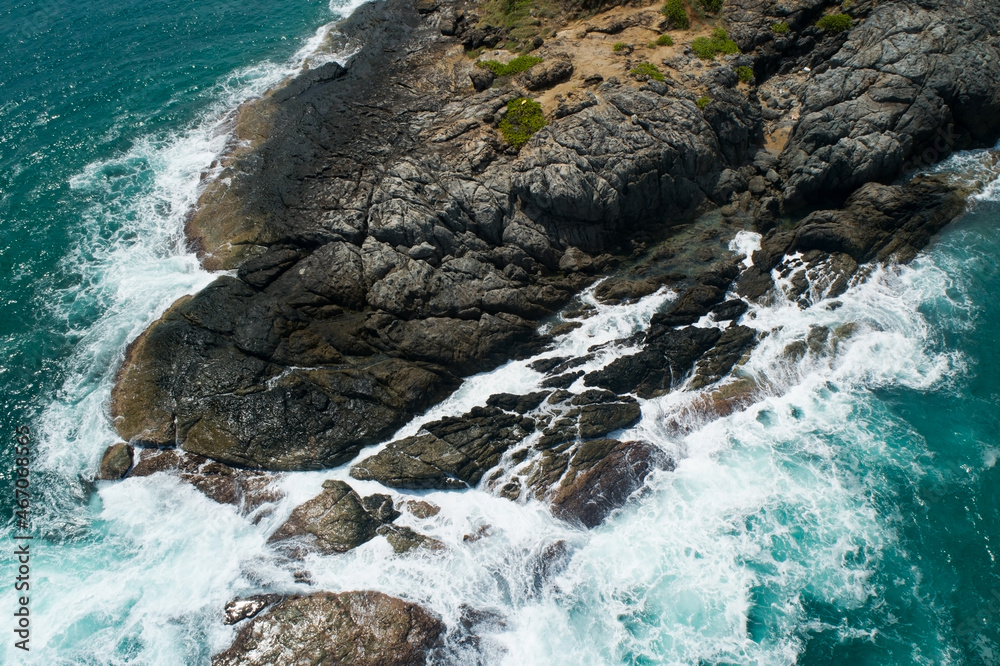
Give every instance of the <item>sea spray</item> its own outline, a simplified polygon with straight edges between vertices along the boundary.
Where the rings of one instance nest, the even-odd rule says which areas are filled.
[[[361,493],[388,492],[398,499],[418,497],[443,507],[439,515],[423,520],[404,514],[400,521],[445,543],[445,551],[396,556],[381,538],[344,555],[285,561],[266,545],[266,537],[302,502],[318,493],[325,478],[348,478],[346,469],[281,475],[276,483],[286,495],[256,524],[167,474],[100,485],[94,493],[74,479],[93,471],[98,454],[114,437],[101,412],[122,347],[174,299],[210,280],[184,252],[179,225],[198,192],[201,172],[225,145],[217,121],[236,104],[270,85],[264,76],[247,85],[237,76],[234,94],[190,134],[193,144],[151,139],[122,158],[87,169],[73,184],[99,199],[80,241],[81,284],[64,289],[59,300],[70,322],[83,310],[109,312],[93,327],[78,327],[80,352],[70,361],[66,386],[40,420],[47,430],[43,460],[56,487],[77,507],[76,529],[63,530],[67,512],[50,511],[49,539],[36,565],[43,585],[61,592],[41,601],[38,664],[202,663],[229,643],[235,630],[221,625],[221,606],[232,597],[263,591],[376,589],[418,601],[441,615],[454,630],[447,648],[460,664],[478,650],[460,631],[465,608],[494,613],[497,620],[479,631],[486,663],[524,664],[748,662],[766,663],[876,661],[880,663],[945,663],[958,660],[961,643],[941,595],[919,563],[936,549],[908,540],[906,508],[938,471],[929,445],[883,393],[892,389],[924,394],[953,392],[974,365],[951,341],[976,328],[966,250],[990,235],[961,229],[969,242],[933,250],[909,267],[882,268],[834,300],[817,291],[807,308],[782,298],[752,309],[742,322],[768,334],[737,372],[766,388],[748,409],[686,429],[667,425],[702,392],[683,390],[643,402],[643,420],[621,436],[647,439],[670,453],[678,467],[652,477],[648,491],[592,532],[555,520],[541,502],[513,503],[484,491],[402,493],[351,480]],[[595,370],[632,349],[608,344],[645,328],[652,314],[675,296],[665,290],[634,303],[605,307],[583,294],[596,313],[541,356],[582,355],[603,344],[582,368]],[[526,367],[536,358],[512,363],[468,380],[452,398],[406,426],[398,435],[412,434],[426,420],[463,412],[500,390],[530,391],[543,378]],[[965,477],[937,476],[946,491],[965,488],[994,465],[996,455],[974,448],[979,460]],[[834,333],[839,326],[853,326],[833,343],[796,355],[785,351],[820,327]],[[736,237],[733,250],[746,255],[760,240],[749,234]],[[546,565],[559,548],[572,556],[558,568]]]
[[[312,64],[350,57],[350,52],[330,51],[332,23],[322,26],[287,60],[242,67],[203,89],[178,90],[155,115],[169,115],[194,100],[203,103],[196,120],[179,129],[166,124],[139,137],[113,157],[94,160],[65,180],[38,184],[39,191],[61,192],[79,214],[65,232],[70,239],[50,274],[40,277],[35,291],[20,294],[55,324],[53,334],[65,328],[61,344],[74,347],[59,367],[59,387],[32,421],[38,440],[32,525],[36,537],[38,584],[31,606],[36,615],[30,655],[13,655],[7,641],[0,650],[0,661],[15,663],[77,664],[138,663],[166,664],[202,662],[231,641],[231,629],[218,625],[217,609],[231,597],[239,565],[263,547],[262,535],[229,508],[213,503],[191,487],[168,477],[103,486],[95,493],[89,482],[104,448],[117,438],[107,420],[105,404],[125,347],[179,296],[197,291],[217,277],[202,270],[186,245],[182,225],[229,140],[230,121],[236,107]],[[123,143],[128,131],[161,118],[132,119],[125,113],[103,132],[100,143]],[[3,114],[21,114],[21,106],[4,105]],[[44,159],[41,152],[22,164],[36,165]],[[6,608],[11,606],[11,591],[1,595]],[[346,11],[330,2],[335,17]],[[23,169],[20,165],[7,181],[16,180]],[[12,202],[7,191],[3,201],[6,211]],[[33,236],[48,230],[35,224]]]

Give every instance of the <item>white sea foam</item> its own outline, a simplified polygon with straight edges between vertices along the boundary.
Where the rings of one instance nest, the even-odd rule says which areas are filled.
[[[232,640],[234,629],[222,626],[220,609],[231,597],[261,591],[376,589],[423,603],[456,628],[463,605],[501,612],[505,625],[486,630],[486,663],[531,664],[698,663],[794,664],[803,649],[805,627],[863,637],[878,627],[816,624],[806,606],[814,599],[842,613],[870,602],[878,592],[871,581],[878,562],[898,540],[893,522],[872,499],[885,490],[879,470],[894,466],[919,475],[920,441],[893,447],[884,433],[904,427],[878,408],[871,391],[891,385],[923,390],[941,386],[963,369],[961,357],[944,349],[920,309],[930,302],[963,311],[963,297],[947,268],[921,257],[911,267],[877,269],[869,281],[804,309],[786,300],[752,308],[742,322],[768,334],[739,371],[768,389],[757,405],[684,433],[667,422],[695,397],[685,390],[644,402],[642,422],[623,435],[653,441],[676,458],[677,470],[653,476],[648,493],[589,533],[555,520],[541,503],[515,504],[481,491],[401,493],[372,482],[350,481],[360,493],[388,492],[398,499],[418,496],[442,507],[441,514],[423,521],[406,514],[399,521],[443,542],[446,550],[396,556],[380,537],[347,554],[289,563],[276,558],[265,539],[297,505],[319,493],[324,478],[347,478],[348,469],[288,474],[278,483],[287,495],[256,525],[167,475],[99,486],[87,525],[45,545],[34,565],[39,580],[32,659],[45,664],[203,663]],[[99,307],[107,313],[81,335],[65,386],[43,416],[43,466],[68,479],[92,471],[103,448],[114,439],[103,410],[123,347],[178,296],[198,290],[212,279],[183,248],[181,223],[199,192],[201,173],[224,149],[226,136],[219,123],[231,109],[298,70],[327,38],[326,26],[288,63],[248,69],[220,85],[219,102],[200,125],[175,138],[148,138],[119,160],[93,165],[72,181],[75,188],[113,188],[117,178],[154,180],[145,193],[122,209],[94,209],[86,229],[106,241],[79,251],[83,283],[61,295],[67,319],[77,307]],[[533,391],[544,377],[527,366],[539,358],[582,355],[602,344],[580,370],[600,368],[633,348],[606,345],[645,328],[653,314],[676,296],[664,290],[628,305],[601,306],[589,290],[582,298],[596,313],[542,354],[468,379],[452,397],[404,427],[396,436],[413,435],[424,421],[463,413],[495,393]],[[784,351],[820,325],[834,331],[847,323],[857,327],[833,349],[790,358]],[[573,556],[566,569],[548,581],[540,575],[543,552],[562,541]],[[761,237],[743,232],[730,247],[748,260]],[[292,570],[309,570],[313,586],[294,584]],[[3,661],[15,664],[8,640]],[[942,662],[946,652],[921,659]]]
[[[939,385],[961,369],[961,359],[941,350],[918,308],[922,303],[959,298],[933,262],[921,258],[913,267],[880,269],[837,299],[802,309],[789,301],[755,307],[743,322],[768,333],[741,371],[772,386],[772,395],[746,411],[722,418],[687,434],[676,434],[664,422],[693,393],[677,392],[643,403],[643,421],[626,434],[658,443],[677,458],[677,469],[652,478],[650,492],[589,533],[554,519],[540,503],[515,504],[482,491],[404,493],[349,479],[347,466],[334,471],[285,474],[279,485],[288,495],[256,526],[167,476],[135,479],[101,488],[102,522],[87,539],[65,549],[75,563],[43,568],[59,588],[74,588],[74,610],[61,616],[46,606],[38,615],[56,618],[43,654],[56,655],[50,663],[87,663],[132,641],[142,664],[204,659],[233,639],[217,613],[229,598],[257,591],[376,589],[421,603],[441,615],[450,627],[459,627],[463,605],[501,613],[505,624],[482,629],[487,663],[525,664],[746,662],[791,665],[802,652],[811,599],[845,613],[872,602],[878,591],[871,580],[884,552],[898,541],[893,523],[870,499],[884,489],[877,470],[888,465],[919,468],[920,442],[902,450],[887,443],[886,431],[897,427],[870,402],[870,390],[893,384],[923,389]],[[398,521],[445,543],[446,550],[397,556],[381,537],[341,556],[310,555],[298,565],[277,560],[264,541],[297,505],[317,494],[326,478],[345,478],[361,493],[387,492],[399,499],[418,496],[443,508],[437,516],[421,521],[406,513]],[[633,304],[603,307],[584,295],[597,312],[540,357],[575,355],[645,328],[652,314],[674,296],[660,291]],[[469,379],[453,398],[402,430],[411,434],[425,420],[462,412],[500,390],[526,391],[536,388],[541,375],[527,369],[528,358]],[[859,326],[836,350],[789,360],[783,350],[818,325],[833,329],[847,322]],[[559,541],[573,554],[567,568],[548,581],[541,576],[544,553]],[[600,367],[630,350],[610,345],[597,352],[586,368]],[[856,636],[878,627],[844,625],[812,628]],[[291,571],[308,570],[313,586],[294,584]],[[456,659],[470,658],[455,644]],[[754,626],[768,639],[756,640]],[[114,560],[114,575],[104,570]]]
[[[738,256],[743,256],[744,258],[742,262],[745,267],[749,267],[753,265],[752,255],[754,251],[760,249],[762,237],[759,233],[745,230],[737,232],[727,248]]]
[[[68,185],[96,202],[81,221],[76,246],[64,260],[65,273],[77,277],[45,303],[66,321],[76,340],[63,385],[39,418],[35,484],[48,480],[43,496],[35,498],[35,522],[51,540],[34,542],[31,653],[22,654],[7,640],[0,649],[0,662],[50,664],[159,664],[203,663],[232,640],[232,630],[220,624],[219,608],[236,593],[255,588],[259,579],[291,582],[290,572],[274,568],[261,531],[228,507],[215,504],[188,485],[164,476],[100,486],[87,507],[73,482],[79,475],[92,476],[104,447],[116,440],[105,413],[114,373],[126,345],[180,296],[198,291],[214,279],[185,247],[182,223],[201,192],[210,167],[226,148],[233,109],[306,67],[350,57],[351,52],[324,52],[333,23],[321,27],[287,62],[267,62],[232,73],[215,86],[212,103],[196,124],[174,135],[142,137],[125,155],[88,165]],[[355,0],[345,4],[330,1],[335,17],[345,15],[364,3]],[[13,590],[3,591],[3,606],[14,608]],[[65,479],[67,486],[51,484],[51,479]]]

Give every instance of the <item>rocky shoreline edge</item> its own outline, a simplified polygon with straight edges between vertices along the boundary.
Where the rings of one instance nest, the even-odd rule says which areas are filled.
[[[643,488],[648,475],[674,465],[653,443],[614,438],[640,418],[639,401],[683,387],[703,391],[684,427],[747,407],[762,390],[734,372],[759,336],[739,320],[750,304],[780,297],[808,303],[837,296],[865,276],[871,263],[906,263],[961,211],[979,184],[935,174],[907,176],[959,149],[992,146],[1000,134],[1000,8],[984,0],[856,1],[846,13],[827,0],[727,0],[717,15],[697,16],[689,31],[677,31],[656,5],[564,6],[556,16],[531,17],[534,35],[491,23],[492,3],[382,0],[363,6],[339,26],[328,48],[364,44],[345,66],[332,62],[311,69],[238,111],[232,148],[188,221],[186,233],[207,268],[236,272],[177,302],[129,346],[110,401],[110,416],[123,441],[105,452],[99,479],[172,473],[255,519],[276,499],[275,473],[341,466],[450,394],[464,377],[543,350],[589,313],[563,313],[566,324],[539,333],[539,324],[600,278],[595,294],[602,303],[628,302],[667,288],[679,295],[626,345],[634,351],[585,374],[586,357],[549,358],[532,369],[546,375],[541,392],[495,395],[463,416],[435,420],[352,465],[350,475],[400,490],[481,488],[514,501],[541,500],[560,518],[589,529]],[[424,663],[450,633],[474,636],[482,610],[454,628],[412,603],[370,591],[264,596],[230,603],[226,620],[241,624],[235,643],[213,663]],[[399,555],[442,548],[436,540],[394,522],[404,511],[419,517],[437,507],[378,493],[363,497],[344,481],[330,481],[270,536],[275,548],[294,561],[311,552],[337,554],[382,536]],[[537,104],[545,124],[517,146],[502,124],[528,104]],[[721,27],[740,52],[704,61],[693,43]],[[727,250],[729,239],[743,229],[762,233],[760,248],[745,260]],[[846,331],[816,331],[792,356],[836,345]],[[816,25],[825,15],[850,16],[850,29],[832,32]],[[539,61],[511,75],[516,49]],[[555,572],[567,555],[555,543],[545,566]]]

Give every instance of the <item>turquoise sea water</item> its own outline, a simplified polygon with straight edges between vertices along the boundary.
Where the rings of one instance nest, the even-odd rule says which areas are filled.
[[[461,604],[496,608],[507,616],[506,628],[486,641],[486,663],[531,664],[1000,664],[1000,374],[1000,197],[986,195],[909,267],[881,271],[837,300],[803,310],[782,301],[753,311],[752,325],[771,332],[744,370],[774,386],[773,395],[751,409],[681,435],[665,427],[685,395],[643,403],[643,421],[629,434],[655,441],[679,459],[677,471],[653,479],[651,492],[589,534],[555,521],[538,505],[520,506],[478,491],[429,494],[445,510],[421,529],[450,546],[443,556],[398,558],[376,541],[343,556],[306,560],[317,589],[374,588],[420,601],[455,626]],[[7,2],[0,11],[0,341],[2,454],[11,462],[15,427],[28,424],[35,439],[31,653],[14,650],[13,625],[0,622],[0,664],[202,664],[233,639],[218,613],[228,599],[262,590],[294,591],[292,568],[268,549],[265,538],[295,504],[315,494],[326,473],[292,474],[281,483],[289,496],[257,525],[167,476],[94,486],[84,482],[114,436],[104,414],[112,377],[124,346],[171,302],[212,280],[185,251],[180,231],[184,214],[196,198],[202,173],[225,146],[225,114],[293,71],[338,9],[313,0],[71,3]],[[561,343],[569,350],[624,336],[641,325],[666,296],[659,295],[633,306],[607,309]],[[536,379],[516,363],[469,382],[442,410],[460,413],[499,387],[528,388]],[[833,329],[848,323],[857,328],[836,351],[789,362],[780,351],[819,324]],[[570,544],[574,556],[565,572],[541,590],[528,584],[538,551],[559,538]],[[0,618],[14,612],[13,561],[0,556]],[[461,536],[488,522],[495,536],[467,545]],[[4,462],[4,511],[10,516],[10,462]],[[953,168],[976,169],[974,156],[954,161]]]

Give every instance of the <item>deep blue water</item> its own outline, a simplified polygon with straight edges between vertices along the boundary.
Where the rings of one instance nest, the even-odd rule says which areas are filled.
[[[435,495],[445,511],[430,529],[451,548],[442,560],[399,560],[376,547],[308,563],[321,589],[373,587],[419,600],[452,621],[461,602],[500,606],[511,618],[493,660],[514,664],[607,663],[1000,664],[1000,409],[1000,204],[986,196],[909,267],[882,272],[844,296],[838,310],[777,305],[758,311],[755,325],[773,332],[745,368],[782,389],[764,403],[678,441],[659,427],[674,398],[646,405],[638,432],[677,454],[678,470],[655,481],[651,493],[593,533],[580,534],[539,511],[475,492]],[[263,589],[294,589],[290,569],[270,556],[264,540],[275,522],[255,524],[168,478],[92,486],[86,482],[113,436],[105,411],[113,372],[127,343],[174,299],[212,280],[184,250],[181,226],[205,170],[225,144],[224,115],[294,70],[298,52],[335,13],[323,0],[120,2],[56,2],[6,2],[0,10],[0,258],[5,279],[0,285],[1,453],[10,461],[15,427],[27,423],[36,438],[32,653],[15,652],[8,628],[0,624],[0,662],[47,664],[202,664],[233,638],[218,612],[230,597]],[[541,595],[517,591],[524,556],[544,540],[562,537],[575,548],[574,561],[556,587]],[[836,355],[783,367],[780,349],[813,326],[846,324],[860,327]],[[289,476],[289,499],[276,516],[317,491],[322,472]],[[487,518],[500,536],[483,548],[464,545],[461,536]],[[0,618],[12,608],[13,563],[0,557]],[[609,309],[600,316],[625,328],[642,324],[637,311]],[[513,366],[481,381],[521,383]],[[480,384],[471,384],[453,403],[465,409]],[[4,512],[10,516],[10,466],[5,461]],[[953,168],[976,169],[971,157]]]

